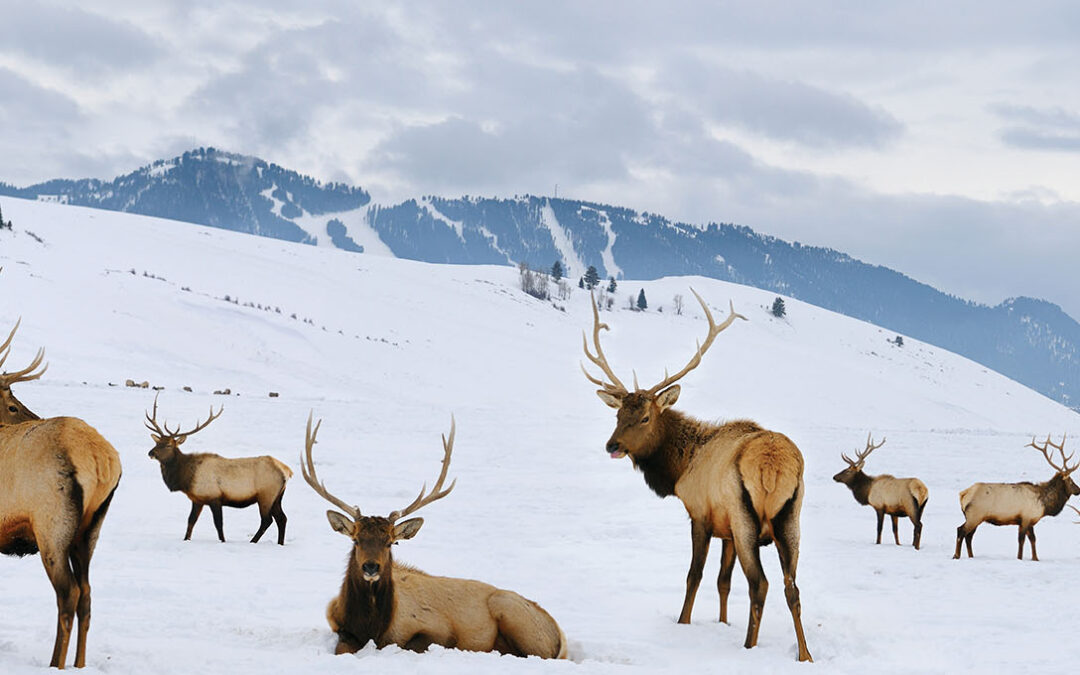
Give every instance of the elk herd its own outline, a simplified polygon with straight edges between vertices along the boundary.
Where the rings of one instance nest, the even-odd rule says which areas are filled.
[[[728,623],[728,596],[736,560],[747,581],[750,605],[744,648],[756,646],[768,587],[761,560],[761,547],[774,544],[782,572],[785,598],[793,623],[798,661],[812,661],[803,628],[800,592],[796,581],[800,549],[800,514],[805,491],[803,455],[791,438],[746,419],[717,423],[698,420],[673,408],[680,395],[679,380],[695,369],[718,335],[740,318],[732,304],[726,320],[717,324],[706,302],[694,291],[708,323],[708,334],[683,368],[645,390],[639,387],[635,373],[632,391],[617,377],[600,344],[601,320],[593,299],[592,346],[583,334],[585,357],[601,376],[582,370],[603,403],[616,410],[616,426],[604,449],[613,460],[626,457],[659,497],[677,496],[690,520],[691,556],[678,624],[689,624],[712,538],[720,539],[719,622]],[[356,652],[369,642],[423,652],[432,644],[463,650],[567,659],[567,638],[557,622],[539,604],[516,593],[475,580],[433,576],[393,560],[392,545],[416,537],[424,521],[415,513],[452,493],[456,480],[445,488],[457,427],[452,417],[449,435],[444,437],[441,470],[430,492],[425,486],[410,504],[385,516],[369,515],[330,492],[318,476],[312,452],[322,420],[314,424],[311,412],[299,465],[307,486],[335,508],[326,512],[331,529],[350,538],[351,547],[341,586],[327,607],[326,620],[337,637],[336,654]],[[120,454],[92,427],[76,417],[39,418],[11,394],[11,385],[39,379],[46,370],[41,349],[27,367],[0,374],[0,553],[18,556],[39,554],[57,598],[57,628],[50,666],[64,668],[73,625],[77,621],[75,667],[84,667],[91,610],[90,565],[98,536],[121,476]],[[225,542],[222,508],[258,505],[260,524],[250,542],[256,543],[274,522],[279,545],[284,545],[287,520],[282,503],[291,468],[271,456],[229,459],[212,453],[182,453],[180,445],[222,415],[222,407],[186,431],[158,421],[158,395],[143,420],[153,444],[148,456],[158,462],[166,489],[182,492],[192,501],[184,539],[188,540],[203,508],[209,506],[220,542]],[[1057,515],[1080,489],[1070,476],[1078,468],[1062,442],[1028,443],[1042,454],[1055,473],[1045,483],[975,483],[959,493],[964,522],[958,527],[954,557],[959,559],[963,543],[972,557],[972,537],[979,524],[1018,525],[1019,559],[1027,538],[1036,561],[1034,525],[1043,517]],[[865,446],[833,479],[847,486],[858,503],[873,507],[877,518],[876,544],[880,544],[885,515],[891,518],[894,541],[899,546],[898,518],[908,517],[913,525],[913,547],[919,550],[928,491],[922,480],[864,473],[866,459],[884,444],[868,437]],[[19,325],[18,321],[0,347],[0,369],[4,365]]]

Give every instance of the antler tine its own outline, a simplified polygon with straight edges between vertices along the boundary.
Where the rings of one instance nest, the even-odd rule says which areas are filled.
[[[160,392],[159,390],[155,395],[153,407],[153,414],[145,413],[146,417],[146,421],[144,424],[149,430],[156,433],[160,436],[165,436],[169,435],[166,431],[161,428],[156,421],[157,405]]]
[[[13,338],[21,323],[21,316],[17,321],[15,325],[11,330],[7,338],[0,347],[0,352],[5,352],[11,345]],[[0,365],[2,365],[4,358],[7,358],[5,353],[1,359],[0,357]]]
[[[601,346],[599,336],[601,329],[609,330],[608,325],[600,322],[594,295],[590,294],[590,303],[594,317],[593,334],[593,339],[596,356],[589,349],[587,336],[583,330],[583,346],[586,357],[595,365],[610,379],[610,383],[598,379],[590,375],[581,363],[582,369],[589,381],[600,386],[609,394],[624,395],[629,392],[617,377],[608,363]]]
[[[1073,454],[1066,457],[1063,448],[1067,437],[1063,434],[1063,439],[1060,445],[1054,444],[1049,434],[1046,440],[1041,446],[1037,444],[1034,437],[1026,447],[1032,447],[1040,451],[1049,464],[1058,472],[1068,474],[1075,470],[1076,466],[1069,468],[1068,461],[1072,458]],[[1061,454],[1063,462],[1061,466],[1057,465],[1053,460],[1049,448],[1051,447],[1058,450]]]
[[[0,384],[7,386],[20,382],[25,382],[39,379],[47,370],[49,364],[45,364],[37,373],[32,372],[41,365],[44,355],[44,348],[39,348],[37,354],[27,367],[17,371],[9,373],[5,372],[0,374]],[[0,366],[6,359],[9,351],[5,351],[0,358]]]
[[[857,452],[857,456],[861,462],[875,450],[883,446],[886,441],[885,436],[880,443],[874,445],[872,439],[872,434],[868,433],[866,447],[863,451]]]
[[[730,314],[720,325],[716,323],[706,303],[692,287],[691,291],[704,310],[709,326],[708,334],[703,344],[698,342],[696,352],[684,368],[672,376],[667,376],[665,370],[665,378],[659,383],[649,389],[648,393],[653,394],[677,381],[699,365],[703,355],[710,347],[717,335],[731,325],[736,318],[746,320],[746,317],[735,312],[733,302],[729,300]]]
[[[424,506],[448,495],[456,485],[456,477],[450,486],[444,490],[441,489],[447,475],[456,431],[456,422],[453,415],[449,439],[443,434],[442,441],[444,449],[444,456],[440,474],[430,494],[426,494],[426,482],[416,499],[403,510],[391,512],[387,519],[393,522],[418,510]]]
[[[1079,515],[1080,515],[1080,509],[1078,509],[1074,506],[1070,504],[1066,505],[1073,510]],[[1072,521],[1075,523],[1080,525],[1080,521]]]
[[[329,492],[318,478],[312,456],[312,449],[316,442],[316,436],[321,424],[321,418],[315,425],[314,430],[312,427],[313,411],[311,411],[307,423],[305,438],[305,451],[300,457],[301,471],[304,479],[318,494],[356,520],[362,516],[359,507],[349,505]]]
[[[189,431],[184,432],[180,432],[180,427],[178,426],[174,435],[180,435],[187,436],[195,433],[205,428],[222,414],[223,410],[223,404],[219,407],[219,411],[215,414],[212,405],[210,407],[210,413],[208,419],[202,423],[197,423],[196,427],[195,427]]]

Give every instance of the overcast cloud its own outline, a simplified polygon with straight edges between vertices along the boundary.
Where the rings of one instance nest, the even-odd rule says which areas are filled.
[[[553,193],[647,210],[692,223],[737,222],[785,238],[834,247],[872,263],[885,264],[951,293],[993,304],[1018,293],[1047,298],[1080,318],[1080,276],[1073,273],[1080,242],[1080,99],[1075,65],[1080,62],[1080,6],[1072,2],[733,2],[499,2],[352,3],[345,0],[232,2],[115,0],[109,3],[57,2],[5,3],[0,58],[0,181],[23,185],[54,177],[111,177],[200,145],[252,154],[325,180],[360,184],[382,203],[425,194],[504,196]]]

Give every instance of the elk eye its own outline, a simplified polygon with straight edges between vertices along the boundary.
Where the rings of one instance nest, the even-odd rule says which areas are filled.
[[[650,418],[649,416],[646,416],[642,418],[640,422],[641,424],[645,424],[649,422]]]
[[[17,413],[18,411],[18,409],[14,406],[9,406],[8,410],[10,411],[8,412]]]

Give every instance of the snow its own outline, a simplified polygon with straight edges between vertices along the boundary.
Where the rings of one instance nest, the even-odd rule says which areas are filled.
[[[617,236],[613,229],[608,213],[604,210],[596,210],[598,215],[598,221],[607,236],[607,244],[605,248],[601,253],[602,262],[609,276],[619,279],[624,275],[621,268],[616,264],[613,251]]]
[[[751,320],[733,324],[683,382],[678,408],[707,419],[748,416],[793,438],[807,459],[799,582],[812,665],[795,663],[795,642],[774,547],[760,551],[771,586],[757,648],[743,650],[748,606],[745,581],[736,569],[727,626],[716,623],[719,544],[713,546],[690,626],[676,625],[690,554],[689,528],[680,502],[656,498],[626,460],[612,462],[603,449],[615,420],[579,372],[582,330],[592,326],[587,295],[575,290],[563,313],[518,291],[515,268],[427,264],[302,245],[129,214],[4,198],[3,209],[16,231],[0,231],[0,329],[23,318],[7,367],[21,367],[44,345],[50,369],[40,381],[17,385],[16,396],[41,415],[78,415],[95,426],[120,452],[125,469],[91,567],[95,594],[86,673],[296,672],[461,673],[680,673],[722,669],[726,672],[988,672],[1012,663],[1030,671],[1060,672],[1079,656],[1069,584],[1080,574],[1080,531],[1065,514],[1038,524],[1040,562],[1016,561],[1016,528],[984,526],[975,534],[975,559],[950,560],[960,513],[957,492],[975,481],[1046,480],[1050,467],[1028,444],[1033,435],[1080,433],[1080,417],[1048,399],[970,361],[908,338],[901,349],[889,343],[894,333],[788,299],[785,321],[767,314],[774,293],[698,277],[638,282],[658,311],[605,313],[604,349],[619,374],[649,383],[685,364],[706,326],[688,286],[708,300],[718,320],[733,305]],[[390,648],[337,657],[323,611],[341,583],[349,543],[328,527],[325,503],[301,480],[297,463],[310,410],[324,420],[314,458],[329,489],[371,515],[402,507],[436,476],[452,412],[459,432],[449,476],[459,481],[452,495],[424,509],[424,530],[394,550],[396,558],[434,574],[475,578],[523,593],[545,607],[568,634],[572,663],[433,649],[422,656]],[[183,543],[188,501],[164,487],[141,416],[152,405],[153,391],[109,385],[129,378],[162,386],[158,418],[192,427],[213,405],[224,404],[223,416],[187,442],[184,449],[239,456],[271,453],[295,469],[283,502],[289,518],[286,546],[278,548],[273,526],[258,546],[247,543],[259,521],[253,508],[225,510],[226,544],[218,543],[207,513]],[[40,672],[49,661],[56,617],[53,592],[37,557],[0,560],[0,673]],[[873,544],[875,516],[830,477],[844,466],[839,453],[862,448],[868,430],[888,442],[867,461],[868,472],[921,477],[930,490],[921,551],[911,550],[909,522],[901,524],[902,546]],[[676,292],[686,298],[683,316],[670,310]]]
[[[569,274],[583,275],[586,267],[576,252],[570,233],[560,224],[549,201],[545,199],[541,212],[541,222],[550,232],[554,245],[560,256]]]
[[[430,198],[426,197],[420,200],[420,205],[430,213],[434,219],[442,221],[452,228],[460,241],[464,242],[464,225],[462,221],[451,219],[440,211],[432,202]]]

